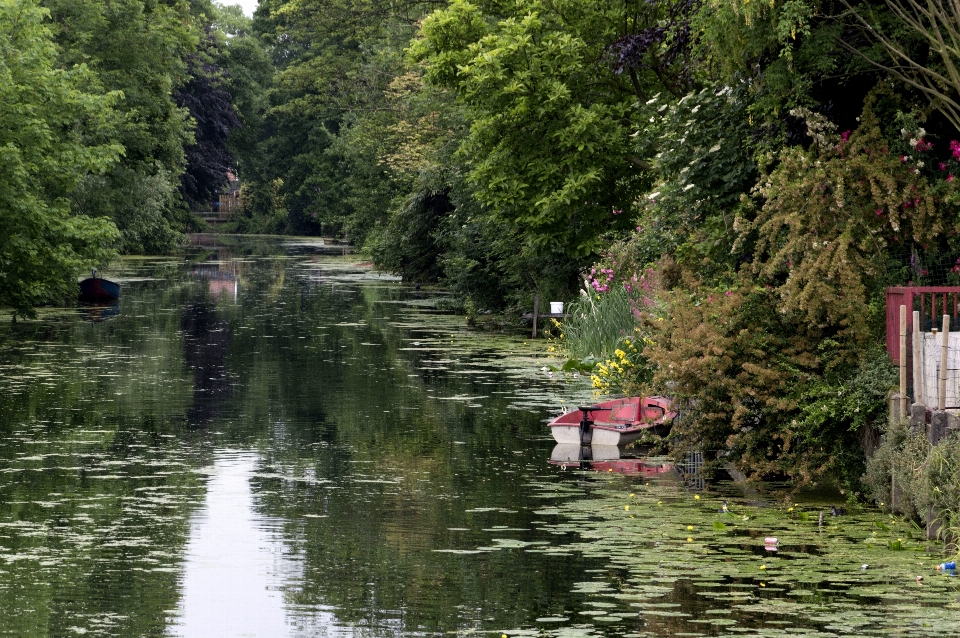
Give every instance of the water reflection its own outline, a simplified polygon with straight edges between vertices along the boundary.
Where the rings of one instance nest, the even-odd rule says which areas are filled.
[[[299,634],[303,621],[289,618],[285,598],[287,589],[298,586],[303,570],[302,557],[292,550],[284,539],[284,519],[257,514],[250,482],[257,469],[258,457],[251,453],[218,452],[210,473],[205,505],[191,523],[183,570],[180,603],[168,635],[186,638],[227,637],[239,636],[278,638]],[[340,635],[332,613],[313,609],[308,624],[313,631],[322,628],[324,636]]]
[[[120,304],[118,300],[108,304],[84,304],[79,306],[79,312],[84,319],[93,323],[98,323],[118,315],[120,311]]]
[[[551,452],[550,463],[565,468],[572,468],[602,472],[611,472],[623,475],[675,480],[679,480],[680,476],[676,470],[674,464],[664,459],[649,458],[638,455],[636,450],[627,450],[614,446],[604,445],[582,446],[574,444],[556,444]]]
[[[228,254],[218,252],[208,255],[205,261],[194,264],[191,270],[191,278],[205,280],[211,297],[215,298],[224,297],[234,302],[238,301],[239,281],[239,276],[237,264],[231,260],[227,261]]]
[[[193,374],[193,404],[186,415],[188,423],[197,426],[202,425],[219,416],[224,405],[231,395],[230,379],[227,370],[226,361],[231,342],[232,333],[229,323],[218,316],[215,305],[205,301],[187,303],[182,310],[180,326],[183,336],[184,362]]]

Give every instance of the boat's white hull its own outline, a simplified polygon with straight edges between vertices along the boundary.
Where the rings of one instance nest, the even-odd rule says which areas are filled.
[[[593,426],[591,429],[592,437],[589,445],[596,446],[624,446],[637,440],[643,434],[643,428],[629,428],[619,429]],[[556,442],[562,444],[580,445],[580,430],[579,425],[574,426],[562,425],[551,425],[551,431]]]
[[[552,451],[551,456],[551,461],[562,463],[579,462],[583,460],[584,456],[584,449],[579,444],[557,444]],[[604,461],[619,460],[621,456],[621,451],[619,447],[615,446],[594,445],[589,447],[589,460],[594,461]]]

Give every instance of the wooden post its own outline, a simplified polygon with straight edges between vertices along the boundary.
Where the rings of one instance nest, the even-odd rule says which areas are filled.
[[[907,341],[906,337],[907,333],[907,312],[906,305],[901,305],[899,316],[899,361],[900,383],[900,419],[906,419],[908,413],[909,403],[907,392]]]
[[[950,319],[949,315],[943,315],[943,319],[941,339],[940,373],[939,377],[938,400],[938,409],[942,411],[946,409],[946,387],[947,375],[948,353],[948,345],[950,326]]]
[[[537,338],[538,317],[539,305],[539,296],[537,293],[535,296],[533,314],[533,321],[532,338]]]
[[[914,399],[915,403],[925,406],[925,399],[924,395],[925,391],[924,378],[923,349],[922,334],[920,324],[920,315],[919,311],[913,311],[912,315],[913,323],[912,347],[913,349],[913,377]]]

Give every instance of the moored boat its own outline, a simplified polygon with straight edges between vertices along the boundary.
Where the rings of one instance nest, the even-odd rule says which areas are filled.
[[[599,445],[622,446],[637,440],[646,432],[664,435],[677,415],[669,398],[661,396],[635,397],[612,400],[589,406],[582,406],[555,419],[549,425],[556,443],[582,445]]]
[[[83,303],[109,303],[119,299],[120,293],[120,285],[115,282],[101,278],[96,276],[96,271],[93,271],[92,277],[82,280],[79,284],[80,288],[79,301]]]

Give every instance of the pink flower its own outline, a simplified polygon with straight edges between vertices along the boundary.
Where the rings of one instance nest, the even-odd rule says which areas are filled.
[[[949,145],[953,158],[960,160],[960,143],[956,140],[952,140]]]
[[[905,163],[907,161],[907,157],[905,155],[901,155],[900,158],[901,163]]]
[[[947,168],[947,166],[945,162],[940,162],[939,164],[939,168],[941,171],[945,171]]]
[[[951,174],[950,173],[946,179],[947,182],[951,182],[955,179],[953,175]]]
[[[917,140],[915,147],[916,152],[924,152],[928,151],[932,149],[934,145],[932,143],[928,142],[922,138]]]
[[[728,296],[728,297],[732,295],[731,291],[727,290],[729,291],[726,291],[726,296]]]
[[[881,207],[879,210],[878,208],[876,212],[877,216],[883,216],[883,212]]]
[[[848,130],[841,133],[841,137],[843,142],[847,142],[849,139],[851,132],[852,131]]]

